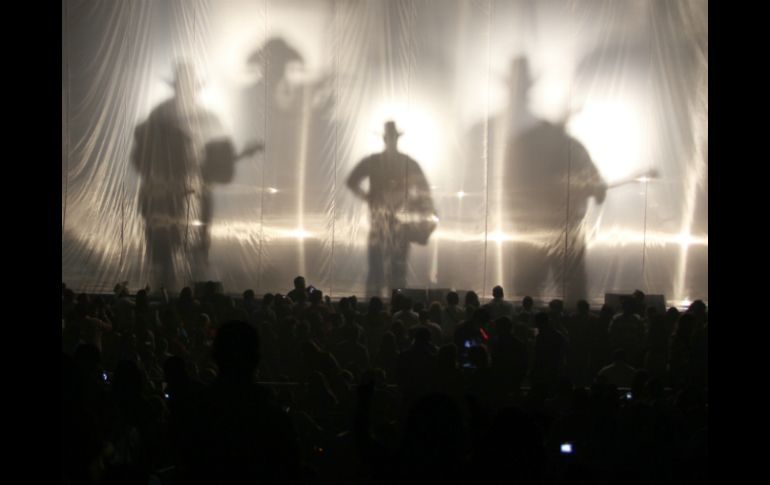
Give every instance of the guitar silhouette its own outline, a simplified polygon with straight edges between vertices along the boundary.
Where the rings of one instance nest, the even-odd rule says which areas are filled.
[[[231,182],[234,176],[235,162],[251,156],[265,149],[264,144],[260,142],[252,142],[237,155],[232,142],[228,138],[207,143],[205,147],[206,154],[204,162],[201,169],[203,180],[208,183],[220,183],[225,184]]]

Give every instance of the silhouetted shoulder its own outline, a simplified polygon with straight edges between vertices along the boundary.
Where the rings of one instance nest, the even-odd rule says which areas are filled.
[[[591,160],[586,148],[578,139],[570,135],[565,129],[563,125],[553,123],[546,121],[542,121],[523,133],[520,138],[542,141],[555,144],[557,146],[561,144],[568,146],[572,157],[577,158]]]
[[[354,178],[356,179],[365,177],[369,175],[378,159],[378,154],[372,154],[365,157],[358,162],[351,173],[349,178]]]
[[[299,459],[297,439],[290,418],[278,406],[269,390],[262,386],[255,384],[232,386],[217,382],[197,396],[195,423],[190,423],[192,455],[188,461],[192,475],[197,483],[212,483],[208,480],[216,478],[223,483],[235,483],[232,477],[260,477],[267,483],[282,483],[296,474]]]
[[[536,122],[535,124],[519,133],[518,138],[520,140],[528,140],[532,141],[539,140],[547,140],[552,141],[561,140],[565,141],[570,138],[568,134],[560,126],[544,120]]]
[[[173,98],[169,98],[157,106],[152,110],[147,118],[146,123],[161,123],[174,121],[176,117],[176,112],[174,100]]]
[[[404,159],[406,162],[410,171],[413,170],[417,171],[422,172],[422,170],[418,162],[416,161],[408,155],[403,154]]]

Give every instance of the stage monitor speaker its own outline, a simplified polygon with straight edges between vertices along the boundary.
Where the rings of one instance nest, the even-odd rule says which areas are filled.
[[[427,289],[422,289],[406,288],[400,290],[401,294],[411,299],[413,303],[420,302],[425,303],[427,296]]]
[[[200,297],[205,294],[206,285],[210,282],[206,281],[198,281],[194,283],[193,289],[195,297]],[[214,281],[215,288],[215,292],[220,294],[224,294],[224,289],[223,285],[221,281]]]
[[[666,301],[664,295],[652,294],[645,294],[645,307],[655,307],[658,312],[662,314],[666,312]],[[616,313],[621,312],[621,298],[627,296],[631,296],[631,294],[607,293],[605,295],[605,304],[611,306]]]
[[[403,295],[409,297],[414,302],[421,302],[427,306],[431,304],[432,302],[437,301],[443,305],[446,301],[446,295],[452,290],[448,288],[440,288],[422,289],[409,288],[400,290]]]
[[[427,303],[428,305],[435,301],[439,302],[442,306],[446,304],[446,295],[452,290],[448,288],[433,288],[427,290]]]

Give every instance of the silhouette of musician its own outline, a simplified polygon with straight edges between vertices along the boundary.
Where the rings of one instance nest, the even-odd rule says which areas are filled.
[[[332,163],[327,148],[329,139],[335,136],[330,122],[333,106],[332,75],[320,75],[317,79],[310,81],[303,56],[296,48],[280,37],[272,37],[248,57],[249,66],[258,68],[261,75],[258,81],[247,88],[243,95],[241,106],[244,119],[236,129],[246,128],[249,132],[243,134],[249,139],[256,133],[263,133],[264,138],[272,141],[265,154],[266,171],[264,181],[265,185],[279,188],[280,192],[266,200],[270,205],[266,212],[277,219],[272,223],[285,224],[287,219],[296,217],[298,213],[315,214],[325,203],[329,194],[323,184],[313,183],[327,175],[328,164]]]
[[[386,148],[383,152],[371,155],[359,162],[348,177],[347,185],[355,195],[368,202],[370,210],[370,231],[368,241],[368,255],[369,271],[367,281],[367,291],[373,295],[380,295],[383,288],[390,290],[406,287],[409,248],[411,243],[425,244],[436,225],[435,213],[428,183],[418,163],[410,157],[398,151],[397,145],[400,134],[392,120],[385,123],[384,143]],[[361,185],[367,177],[369,181],[369,192],[364,191]]]
[[[519,237],[512,250],[513,285],[517,294],[542,295],[550,272],[565,300],[573,302],[586,297],[585,245],[584,220],[591,196],[599,204],[604,203],[607,187],[584,146],[565,132],[564,122],[556,124],[536,119],[527,109],[528,94],[532,84],[527,58],[519,57],[513,61],[509,80],[510,96],[509,114],[511,118],[507,137],[503,172],[504,206],[513,230]]]
[[[141,177],[139,193],[139,212],[144,220],[147,257],[151,264],[153,282],[170,289],[178,289],[181,277],[187,280],[205,278],[210,244],[210,226],[213,210],[211,195],[211,183],[228,183],[233,177],[234,161],[259,149],[256,145],[237,157],[231,140],[224,134],[221,124],[216,116],[199,105],[196,99],[202,84],[193,66],[185,61],[175,65],[174,78],[170,83],[174,89],[174,96],[153,109],[147,120],[136,128],[132,162]]]

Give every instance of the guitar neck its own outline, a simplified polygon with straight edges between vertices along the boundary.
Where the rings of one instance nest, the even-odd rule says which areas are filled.
[[[635,174],[631,176],[621,179],[610,184],[608,184],[607,189],[617,188],[618,187],[633,183],[638,183],[646,181],[644,180],[638,180],[642,178],[651,179],[656,179],[658,176],[656,171],[653,170]]]

